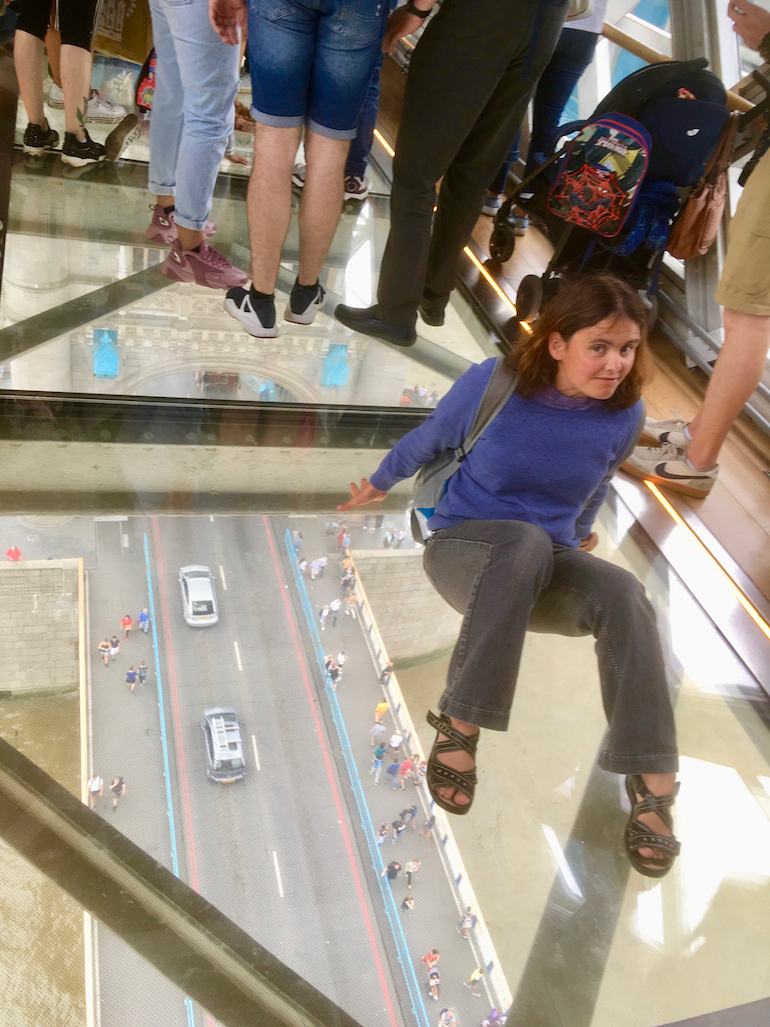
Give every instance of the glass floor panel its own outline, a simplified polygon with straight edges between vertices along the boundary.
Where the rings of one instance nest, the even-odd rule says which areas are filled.
[[[594,766],[605,728],[592,639],[529,635],[509,733],[485,733],[480,751],[480,786],[472,816],[439,820],[429,838],[424,828],[430,812],[424,787],[405,780],[403,790],[371,775],[370,731],[376,702],[387,699],[386,734],[415,725],[424,752],[432,742],[422,719],[439,695],[457,620],[431,592],[414,548],[383,550],[386,534],[406,526],[402,516],[348,516],[360,604],[321,623],[318,612],[339,593],[340,560],[334,527],[321,515],[260,515],[230,516],[223,496],[222,513],[207,516],[7,517],[0,520],[0,548],[18,545],[24,562],[4,572],[17,619],[0,641],[4,688],[15,680],[37,694],[0,698],[0,734],[81,796],[80,757],[88,775],[105,781],[95,811],[178,875],[363,1025],[429,1025],[446,1005],[462,1025],[475,1024],[494,1007],[510,1010],[508,1024],[556,1027],[654,1027],[764,998],[770,993],[767,953],[770,916],[770,749],[768,699],[613,492],[600,517],[601,555],[637,574],[657,609],[671,686],[676,691],[683,783],[675,814],[683,854],[665,881],[650,881],[631,871],[621,844],[627,809],[621,779]],[[56,892],[13,860],[3,860],[0,883],[12,924],[36,901],[38,928],[53,918],[61,932],[43,952],[36,931],[18,932],[14,955],[41,983],[35,1006],[12,1023],[81,1024],[83,1001],[96,1001],[101,1024],[155,1024],[206,1025],[216,1022],[170,985],[108,930],[82,935],[82,922]],[[236,709],[246,778],[223,784],[209,778],[202,712],[223,706]],[[219,621],[203,628],[186,623],[181,568],[210,568]],[[72,584],[78,556],[84,563],[85,719],[80,721],[76,666],[78,586]],[[403,873],[389,886],[380,874],[391,860],[421,862],[412,885],[414,910],[402,906],[408,890]],[[441,954],[440,1002],[433,1007],[420,958],[435,947]],[[324,575],[298,574],[294,535],[301,534],[300,557],[329,556]],[[347,654],[337,690],[322,678],[326,654]],[[375,839],[414,804],[418,811],[401,838]],[[478,919],[467,940],[456,931],[460,911],[470,903]],[[479,1000],[462,984],[476,965],[486,967]],[[387,686],[379,678],[383,644],[397,667]],[[105,664],[96,647],[114,635],[120,648]],[[114,810],[109,784],[119,775],[127,785]],[[130,689],[125,675],[145,663],[147,679]],[[151,610],[148,633],[138,631],[137,613]],[[121,620],[128,613],[134,622],[127,639]],[[92,974],[79,982],[84,953]]]
[[[392,406],[433,406],[469,364],[498,353],[494,340],[456,289],[443,328],[418,324],[418,344],[408,350],[383,345],[345,329],[331,316],[338,301],[364,306],[372,303],[389,221],[388,181],[373,161],[369,173],[373,191],[367,201],[346,203],[321,280],[327,291],[327,304],[310,327],[280,321],[281,335],[275,339],[253,339],[222,308],[223,292],[168,280],[159,271],[168,251],[145,238],[153,197],[147,192],[147,126],[120,162],[69,168],[54,153],[41,158],[15,153],[4,275],[0,297],[0,388],[138,396]],[[249,256],[245,201],[248,169],[225,163],[217,184],[211,217],[217,226],[215,245],[235,264],[248,270]],[[276,293],[276,310],[280,319],[298,270],[297,190]],[[235,132],[236,148],[245,152],[252,147],[252,136]],[[48,109],[52,126],[63,132],[63,112]],[[25,125],[22,105],[18,108],[16,134],[20,143]],[[93,125],[93,137],[101,139],[113,126]]]

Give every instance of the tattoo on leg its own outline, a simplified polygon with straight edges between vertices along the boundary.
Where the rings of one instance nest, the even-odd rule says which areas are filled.
[[[76,114],[78,122],[81,127],[85,128],[85,112],[87,103],[87,99],[84,96],[83,109],[78,108]]]

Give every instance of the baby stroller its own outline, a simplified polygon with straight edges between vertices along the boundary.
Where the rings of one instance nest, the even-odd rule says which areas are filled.
[[[730,116],[723,84],[707,67],[705,57],[690,61],[673,61],[647,66],[629,75],[610,91],[588,120],[561,125],[557,140],[576,132],[576,136],[524,180],[496,214],[490,245],[492,260],[501,263],[509,259],[514,251],[513,205],[519,204],[546,231],[555,251],[543,276],[527,275],[521,281],[516,300],[518,320],[526,322],[536,318],[543,304],[575,273],[592,270],[611,270],[637,288],[648,305],[650,325],[656,320],[658,277],[672,222],[682,206],[687,189],[698,182]]]

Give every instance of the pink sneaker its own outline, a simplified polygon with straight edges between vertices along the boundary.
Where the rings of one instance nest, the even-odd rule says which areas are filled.
[[[152,241],[165,245],[170,245],[177,237],[177,230],[174,220],[174,211],[167,215],[161,204],[149,205],[152,212],[151,222],[145,233],[146,237]],[[216,233],[216,225],[208,220],[203,231],[205,237],[210,238]]]
[[[202,286],[218,289],[227,289],[245,285],[248,280],[247,274],[231,264],[206,241],[202,243],[198,252],[182,250],[178,239],[174,239],[171,246],[171,251],[162,266],[163,273],[169,278],[179,281],[193,281]]]

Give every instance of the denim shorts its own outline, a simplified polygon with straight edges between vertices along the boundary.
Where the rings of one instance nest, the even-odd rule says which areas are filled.
[[[355,136],[363,103],[379,55],[390,6],[388,0],[249,0],[248,49],[252,83],[252,115],[260,123],[276,127],[293,127],[305,125],[322,135],[332,138],[351,139]]]

